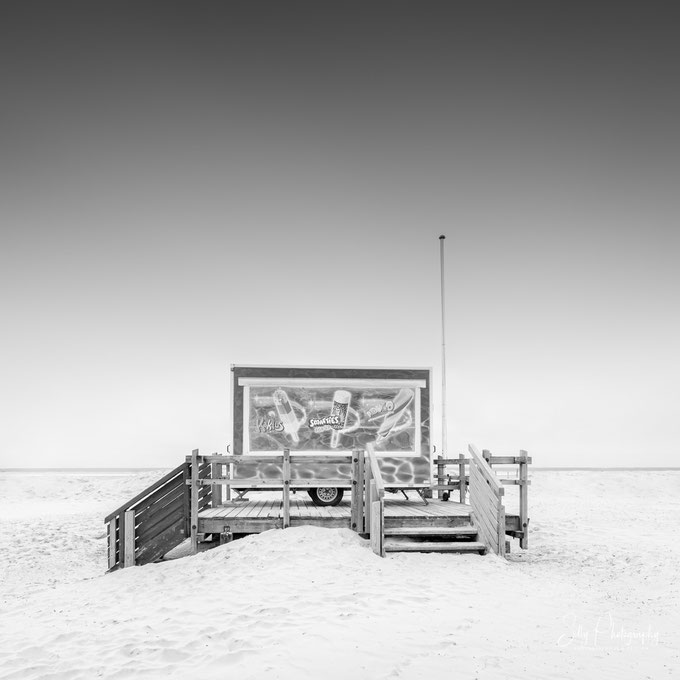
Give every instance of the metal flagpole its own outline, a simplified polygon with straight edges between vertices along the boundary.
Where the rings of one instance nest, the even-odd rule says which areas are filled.
[[[441,366],[442,376],[442,454],[446,457],[448,453],[447,444],[447,426],[446,413],[447,409],[446,398],[446,367],[445,344],[445,297],[444,274],[444,245],[445,235],[439,235],[440,251],[440,267],[441,289],[441,328],[442,350]]]

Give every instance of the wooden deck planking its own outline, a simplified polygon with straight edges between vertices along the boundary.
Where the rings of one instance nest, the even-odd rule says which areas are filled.
[[[452,502],[436,501],[430,500],[426,506],[422,501],[391,500],[386,499],[385,504],[385,515],[391,517],[436,517],[467,516],[470,512],[470,506]]]
[[[259,519],[267,518],[269,513],[269,509],[270,509],[274,501],[266,501],[258,506],[255,516]]]
[[[392,518],[427,518],[432,519],[469,516],[471,510],[470,506],[452,502],[430,500],[427,506],[419,500],[385,499],[385,516]],[[221,506],[200,511],[200,519],[264,520],[281,518],[282,500],[262,499],[243,502],[227,501]],[[291,517],[298,519],[323,520],[333,521],[349,519],[351,514],[351,504],[344,501],[336,506],[315,506],[310,499],[292,497],[290,504]]]
[[[385,502],[385,515],[390,517],[397,516],[417,516],[420,514],[413,508],[408,505],[408,501],[400,500],[393,500],[387,499]]]
[[[234,503],[233,505],[229,505],[229,503],[227,503],[219,508],[215,508],[216,511],[213,517],[217,517],[222,518],[239,516],[243,509],[243,504]]]
[[[347,516],[347,514],[351,515],[351,503],[343,501],[337,506],[331,506],[328,508],[330,513],[332,517],[337,518],[343,518]]]

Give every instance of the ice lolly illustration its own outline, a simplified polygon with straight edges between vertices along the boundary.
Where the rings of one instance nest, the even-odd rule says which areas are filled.
[[[414,390],[402,388],[397,394],[393,400],[393,408],[384,419],[378,430],[375,443],[379,443],[388,438],[395,429],[399,423],[406,414],[406,409],[414,398]]]
[[[351,392],[344,390],[336,390],[334,395],[330,413],[331,416],[338,416],[339,420],[338,424],[334,425],[331,437],[331,448],[337,448],[340,442],[342,431],[345,428],[349,412],[349,406],[351,398]]]
[[[273,400],[278,416],[283,424],[284,430],[291,438],[294,443],[299,443],[299,437],[297,433],[300,425],[294,413],[293,408],[286,392],[281,389],[276,389],[273,394]]]

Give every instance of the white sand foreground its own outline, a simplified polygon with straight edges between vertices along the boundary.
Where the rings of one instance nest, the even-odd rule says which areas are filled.
[[[494,556],[401,554],[379,559],[353,532],[306,527],[267,532],[195,556],[106,574],[104,515],[158,477],[162,471],[117,473],[0,473],[0,678],[292,678],[360,679],[389,678],[680,678],[680,472],[534,472],[530,489],[531,547],[527,553],[514,548],[508,562]]]

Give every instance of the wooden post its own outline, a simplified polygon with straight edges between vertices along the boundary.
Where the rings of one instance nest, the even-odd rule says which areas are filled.
[[[191,513],[190,517],[191,537],[191,553],[196,554],[198,550],[198,516],[199,494],[199,487],[198,483],[199,467],[198,459],[199,449],[193,449],[191,459]]]
[[[233,476],[233,472],[234,466],[230,463],[224,466],[224,474],[227,479],[231,479]],[[231,485],[226,485],[225,493],[224,497],[226,502],[231,501],[232,492]]]
[[[504,557],[506,556],[505,521],[505,512],[502,500],[499,498],[497,502],[498,541],[499,551],[499,556]]]
[[[123,548],[124,556],[123,567],[135,566],[135,509],[131,510],[126,510],[124,514],[125,535]]]
[[[283,520],[282,525],[284,529],[290,527],[290,479],[291,475],[290,460],[290,449],[284,449],[283,454],[282,476],[283,480]]]
[[[371,504],[373,500],[371,493],[371,483],[373,482],[372,473],[369,456],[364,457],[365,462],[364,483],[364,511],[365,517],[364,522],[365,532],[370,534],[371,526],[371,517],[372,509]]]
[[[437,484],[441,486],[445,484],[445,467],[441,461],[443,460],[443,456],[440,453],[437,458],[438,461],[437,466]],[[440,500],[444,498],[445,490],[439,488],[437,496]]]
[[[187,538],[191,536],[191,490],[190,483],[191,479],[190,474],[190,457],[187,456],[182,472],[184,491],[184,537]]]
[[[370,542],[373,553],[385,558],[384,541],[384,501],[381,499],[372,502],[370,532]]]
[[[482,451],[482,456],[491,468],[492,467],[490,457],[491,459],[491,454],[490,450],[484,449]]]
[[[211,496],[212,500],[212,507],[218,507],[223,504],[222,497],[222,484],[212,485],[212,492]],[[223,466],[221,463],[211,463],[211,478],[215,480],[224,478],[222,470]]]
[[[464,462],[465,458],[463,454],[459,454],[459,491],[460,503],[463,504],[466,502],[466,466]]]
[[[528,526],[529,522],[528,513],[528,465],[527,461],[528,455],[526,451],[520,449],[519,476],[519,506],[520,522],[523,533],[519,543],[521,549],[528,549]]]
[[[352,463],[352,481],[351,504],[351,528],[358,533],[364,533],[364,514],[363,510],[364,504],[364,451],[358,450],[353,452]]]
[[[109,529],[108,534],[108,566],[111,570],[116,564],[116,536],[118,520],[118,516],[114,516],[110,521],[108,525]]]

